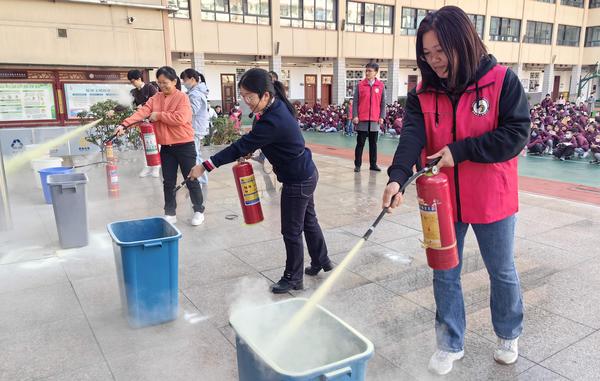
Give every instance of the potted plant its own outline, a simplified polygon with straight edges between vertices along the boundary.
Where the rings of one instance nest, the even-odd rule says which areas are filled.
[[[130,107],[126,107],[119,105],[115,100],[106,100],[95,104],[91,106],[89,111],[82,111],[77,115],[83,125],[91,120],[102,119],[97,125],[87,131],[86,141],[96,145],[103,153],[105,149],[103,142],[113,135],[116,128],[126,118],[133,114],[133,109]],[[126,130],[125,136],[113,140],[113,145],[117,147],[121,147],[125,145],[135,149],[141,148],[142,144],[140,137],[139,130],[135,128],[131,128]]]

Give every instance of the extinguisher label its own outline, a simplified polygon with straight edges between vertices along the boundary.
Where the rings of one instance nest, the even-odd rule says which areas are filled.
[[[146,147],[146,154],[151,155],[157,154],[159,153],[155,135],[156,134],[150,133],[143,134],[145,149]]]
[[[240,181],[242,191],[245,205],[249,206],[257,204],[260,202],[258,192],[254,175],[250,175],[248,176],[240,177],[239,181]]]
[[[437,208],[436,204],[429,205],[421,201],[420,200],[419,205],[425,246],[432,248],[442,248],[441,239],[438,215]]]
[[[118,172],[115,170],[111,170],[110,173],[110,181],[113,185],[114,184],[118,183]]]

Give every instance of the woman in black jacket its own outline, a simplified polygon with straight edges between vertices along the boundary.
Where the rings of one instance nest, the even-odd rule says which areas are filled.
[[[281,230],[286,248],[287,259],[284,274],[280,281],[271,288],[274,293],[285,293],[292,289],[298,290],[303,288],[303,246],[302,233],[304,232],[312,265],[304,270],[307,275],[317,275],[321,270],[330,271],[333,266],[328,256],[326,243],[316,215],[313,196],[317,185],[319,174],[313,161],[311,151],[307,149],[297,121],[295,109],[286,97],[284,88],[280,81],[272,81],[268,72],[262,69],[255,68],[246,72],[239,81],[240,94],[255,116],[252,130],[237,141],[213,156],[208,160],[193,168],[188,177],[193,178],[201,177],[205,171],[211,171],[260,149],[272,165],[277,178],[283,185],[281,197]]]

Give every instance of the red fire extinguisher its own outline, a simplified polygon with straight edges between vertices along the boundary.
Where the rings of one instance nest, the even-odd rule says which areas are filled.
[[[139,126],[140,131],[144,147],[147,166],[157,166],[161,164],[160,156],[153,125],[147,122],[142,122]]]
[[[120,191],[119,181],[117,169],[116,158],[113,149],[112,142],[108,142],[106,145],[106,160],[107,158],[106,170],[107,186],[109,197],[114,198],[118,198]]]
[[[245,161],[241,161],[233,167],[233,172],[244,218],[245,224],[255,224],[264,220],[264,219],[253,169],[251,164]]]
[[[427,260],[430,267],[435,270],[448,270],[457,266],[459,262],[457,245],[450,191],[448,178],[445,174],[438,171],[437,167],[432,167],[435,169],[426,173],[418,178],[416,184],[424,240],[423,245],[426,249]]]

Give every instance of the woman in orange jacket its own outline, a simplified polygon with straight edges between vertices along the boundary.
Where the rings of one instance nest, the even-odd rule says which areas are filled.
[[[139,109],[131,116],[123,121],[121,126],[117,127],[116,134],[121,135],[127,127],[136,122],[146,119],[153,123],[155,131],[157,142],[161,147],[160,155],[163,178],[165,218],[172,223],[177,223],[175,190],[177,179],[177,170],[179,166],[184,179],[188,176],[191,169],[196,163],[196,150],[194,140],[194,131],[192,125],[192,111],[188,97],[181,90],[181,85],[178,76],[173,68],[165,66],[157,70],[157,81],[161,91],[150,98],[143,107]],[[194,214],[190,223],[195,226],[200,225],[204,220],[203,198],[199,182],[195,179],[186,181],[193,207]]]

